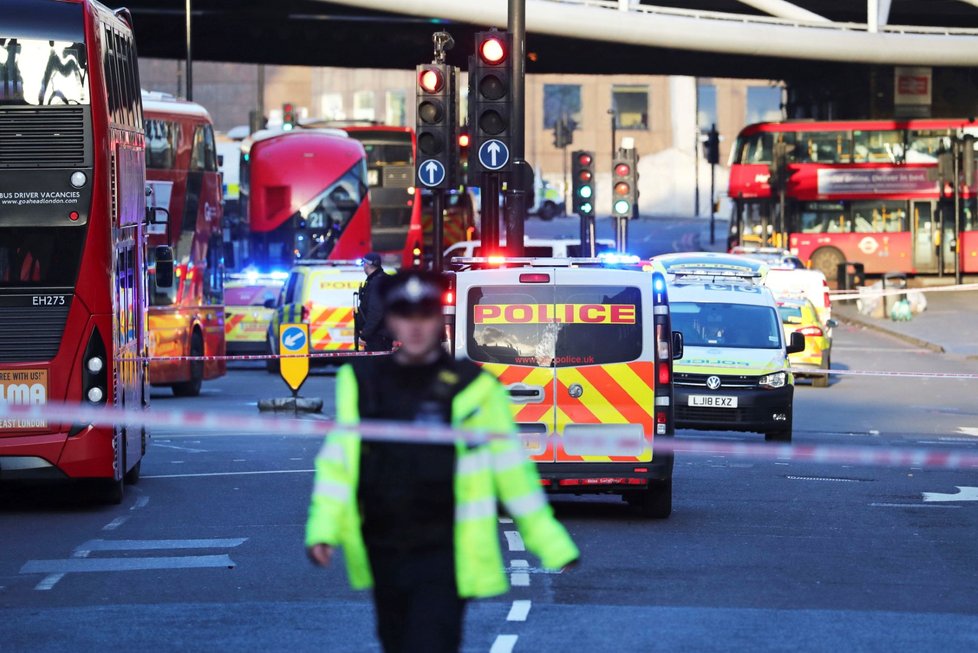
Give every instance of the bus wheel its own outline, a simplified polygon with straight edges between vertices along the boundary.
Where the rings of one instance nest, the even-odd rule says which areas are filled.
[[[111,479],[95,479],[85,482],[89,490],[93,501],[101,504],[112,505],[117,505],[122,502],[124,495],[124,480],[121,478],[117,480]]]
[[[191,376],[190,380],[185,382],[174,384],[172,388],[174,395],[180,397],[194,397],[200,394],[203,379],[204,361],[191,361],[190,366]],[[203,339],[199,331],[194,331],[191,344],[190,355],[195,357],[204,355]]]
[[[811,257],[812,266],[823,273],[828,281],[837,281],[838,271],[838,266],[845,263],[845,258],[842,252],[834,247],[824,247],[815,251]]]
[[[626,496],[626,500],[633,506],[638,508],[643,517],[658,519],[665,519],[671,515],[672,507],[672,477],[667,480],[651,481],[647,490]]]

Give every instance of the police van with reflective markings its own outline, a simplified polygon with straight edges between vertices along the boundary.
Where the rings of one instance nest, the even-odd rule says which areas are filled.
[[[523,437],[527,455],[537,463],[544,487],[550,492],[619,494],[649,517],[665,518],[671,513],[673,455],[654,451],[655,437],[672,437],[674,430],[671,400],[673,354],[681,355],[681,343],[673,340],[664,275],[640,271],[636,259],[506,258],[453,258],[461,270],[455,275],[454,296],[457,300],[449,330],[456,354],[472,359],[497,376],[509,392],[512,411]]]
[[[722,254],[667,254],[653,259],[653,268],[665,274],[668,281],[673,328],[683,334],[684,357],[676,364],[674,382],[676,427],[689,429],[749,431],[762,432],[767,440],[786,442],[791,441],[794,385],[788,355],[805,349],[804,335],[794,332],[786,343],[776,302],[770,290],[762,284],[767,268],[763,262]]]

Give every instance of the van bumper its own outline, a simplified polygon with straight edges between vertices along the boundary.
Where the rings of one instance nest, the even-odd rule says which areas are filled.
[[[646,488],[651,484],[672,479],[674,460],[673,454],[655,454],[652,461],[646,462],[552,463],[536,463],[544,490],[549,493],[592,494],[621,494]]]
[[[676,429],[684,429],[720,431],[750,431],[764,433],[783,429],[791,424],[794,385],[788,384],[781,388],[773,389],[721,389],[715,392],[702,388],[674,387],[674,410]],[[738,408],[694,407],[689,405],[689,399],[691,395],[737,396]]]

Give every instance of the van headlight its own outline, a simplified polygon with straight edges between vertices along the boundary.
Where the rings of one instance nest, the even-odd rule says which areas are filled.
[[[787,376],[785,372],[782,371],[766,375],[760,378],[759,385],[766,388],[781,388],[786,384]]]

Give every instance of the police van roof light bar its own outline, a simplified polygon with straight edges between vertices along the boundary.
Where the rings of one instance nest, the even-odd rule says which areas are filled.
[[[335,267],[344,266],[354,266],[359,267],[363,265],[363,260],[361,259],[328,260],[312,259],[297,259],[294,264],[308,266],[312,265],[331,266]]]

